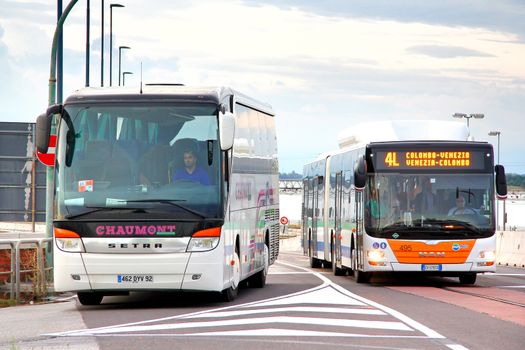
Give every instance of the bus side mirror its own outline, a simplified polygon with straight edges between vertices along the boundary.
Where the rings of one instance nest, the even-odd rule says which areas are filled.
[[[62,114],[63,110],[63,105],[59,104],[56,104],[48,107],[45,114],[42,114],[37,117],[36,128],[36,144],[37,150],[41,153],[47,153],[49,146],[49,142],[51,131],[51,126],[53,118],[55,114]]]
[[[495,167],[496,181],[496,192],[498,199],[499,199],[503,200],[507,198],[507,187],[505,171],[504,166],[500,165],[496,165]]]
[[[219,127],[220,145],[222,150],[227,150],[233,147],[235,131],[235,118],[233,113],[229,112],[219,113]]]
[[[354,185],[357,191],[358,190],[362,190],[365,188],[366,182],[366,164],[365,159],[364,157],[360,157],[356,162],[354,166]]]
[[[47,153],[49,145],[49,143],[51,128],[52,115],[46,114],[42,114],[38,116],[36,123],[36,145],[38,152],[43,153]]]

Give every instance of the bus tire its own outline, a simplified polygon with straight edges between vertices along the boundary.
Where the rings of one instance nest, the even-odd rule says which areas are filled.
[[[369,282],[371,278],[371,273],[369,272],[365,272],[357,270],[355,270],[354,273],[354,277],[356,282],[360,284],[369,283]]]
[[[231,302],[235,299],[238,293],[240,281],[240,260],[238,251],[236,250],[234,254],[234,257],[232,285],[228,288],[222,291],[222,300],[227,302]]]
[[[83,305],[100,305],[101,302],[104,296],[103,294],[96,292],[78,292],[77,295],[79,302]]]
[[[461,284],[467,284],[472,285],[476,283],[477,274],[475,273],[466,273],[459,276],[459,280]]]
[[[265,286],[266,282],[266,278],[268,273],[269,265],[269,249],[267,245],[265,243],[264,250],[264,268],[260,271],[258,272],[254,275],[250,277],[249,284],[252,287],[258,288],[262,288]]]
[[[337,267],[337,265],[335,261],[333,262],[332,263],[332,271],[335,276],[345,276],[347,272],[348,271],[344,268],[341,268]]]

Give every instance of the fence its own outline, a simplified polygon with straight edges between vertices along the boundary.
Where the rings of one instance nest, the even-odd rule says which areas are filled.
[[[0,275],[10,275],[10,299],[13,299],[19,302],[21,293],[21,273],[34,272],[36,273],[33,283],[33,289],[43,296],[47,289],[46,272],[52,268],[45,268],[45,256],[44,249],[49,249],[49,244],[52,239],[50,238],[38,238],[34,239],[28,238],[22,239],[0,239],[0,246],[10,246],[10,270],[5,272],[0,272]],[[21,270],[21,262],[22,258],[21,249],[27,249],[28,246],[32,247],[36,246],[36,265],[34,269]]]
[[[0,122],[0,221],[33,221],[45,222],[45,167],[35,158],[34,149],[34,143],[35,123]]]

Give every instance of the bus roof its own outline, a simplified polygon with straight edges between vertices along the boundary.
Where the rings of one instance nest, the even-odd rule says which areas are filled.
[[[270,115],[274,115],[272,108],[269,104],[261,102],[228,87],[191,87],[178,84],[144,84],[141,92],[139,87],[135,86],[131,87],[88,87],[77,90],[66,99],[65,104],[104,102],[145,101],[185,101],[198,99],[204,102],[219,103],[224,98],[229,95],[234,95],[237,102],[247,105]]]

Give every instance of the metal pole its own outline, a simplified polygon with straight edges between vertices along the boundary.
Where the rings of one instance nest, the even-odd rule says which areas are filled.
[[[110,76],[110,80],[109,86],[112,86],[112,50],[113,52],[112,45],[113,38],[112,29],[112,18],[113,6],[110,5],[110,68],[109,72]]]
[[[33,234],[35,232],[36,210],[36,197],[35,199],[36,193],[36,151],[35,153],[36,148],[34,147],[33,146],[32,163],[32,169],[31,184],[32,190],[31,188],[32,198],[32,230]],[[32,130],[32,135],[33,145],[35,145],[35,126],[33,123]]]
[[[102,0],[101,17],[101,87],[105,86],[104,85],[104,0]]]
[[[85,81],[85,85],[87,88],[90,84],[89,85],[90,76],[89,78],[90,62],[90,0],[87,0],[86,13],[86,63],[85,72],[86,76]]]
[[[110,86],[112,86],[112,63],[113,43],[112,24],[112,18],[113,8],[116,7],[124,7],[123,5],[119,4],[110,4]]]
[[[57,66],[57,56],[59,36],[62,32],[63,25],[66,19],[73,7],[79,0],[71,0],[58,21],[53,38],[50,63],[50,72],[48,92],[48,106],[55,104],[57,79],[56,80]],[[51,167],[47,167],[46,172],[46,237],[53,237],[53,228],[52,224],[53,214],[54,175],[54,168]],[[52,122],[51,132],[56,134],[56,123],[53,117]],[[46,255],[47,261],[52,262],[52,248]]]
[[[119,66],[118,75],[119,73],[118,78],[118,86],[121,86],[121,61],[122,47],[119,47]]]
[[[20,279],[20,240],[18,240],[15,245],[15,278],[16,282],[15,291],[15,299],[17,303],[20,301],[20,284],[21,286]]]
[[[56,91],[58,103],[61,103],[63,99],[63,33],[64,32],[60,31],[58,40],[57,55],[57,72],[56,76],[57,80],[57,84]],[[57,0],[57,23],[62,15],[62,0]]]

